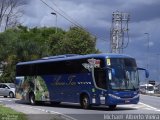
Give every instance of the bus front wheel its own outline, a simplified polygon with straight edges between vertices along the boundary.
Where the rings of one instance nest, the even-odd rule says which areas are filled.
[[[29,101],[31,105],[35,105],[35,97],[34,93],[30,93],[29,96]]]
[[[87,109],[90,108],[90,103],[88,95],[83,95],[81,98],[80,102],[81,106],[83,109]]]

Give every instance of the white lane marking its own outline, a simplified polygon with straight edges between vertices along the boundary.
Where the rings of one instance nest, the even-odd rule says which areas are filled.
[[[147,96],[155,98],[156,97],[157,98],[159,96],[149,95],[145,94],[147,95],[144,94],[139,95],[141,96],[145,96],[149,97]]]
[[[61,117],[66,119],[69,120],[78,120],[72,117],[59,112],[52,111],[39,108],[30,107],[21,105],[21,107],[26,107],[27,109],[27,107],[31,109],[33,109],[44,112],[52,114],[56,114],[61,116]]]
[[[19,99],[11,98],[2,98],[1,101],[14,101]]]
[[[160,111],[159,109],[151,106],[147,104],[140,102],[138,103],[141,104],[151,109],[156,111]]]

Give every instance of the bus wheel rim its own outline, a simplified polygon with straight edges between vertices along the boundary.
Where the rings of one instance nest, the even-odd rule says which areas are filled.
[[[88,102],[87,98],[84,98],[83,100],[83,104],[84,108],[86,108],[88,104]]]

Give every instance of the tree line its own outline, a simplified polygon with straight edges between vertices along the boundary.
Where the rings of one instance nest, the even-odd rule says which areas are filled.
[[[64,54],[81,54],[98,53],[99,51],[95,48],[96,42],[96,38],[89,33],[83,29],[76,27],[72,27],[68,30],[66,31],[60,28],[58,28],[56,33],[56,28],[52,27],[44,27],[40,28],[36,27],[32,28],[27,28],[29,27],[19,25],[19,26],[5,30],[5,31],[0,33],[0,68],[2,72],[0,74],[0,82],[13,82],[15,78],[16,64],[19,62],[27,61],[32,60],[39,59],[43,57]]]
[[[22,9],[26,4],[27,6],[27,1],[25,0],[0,0],[0,31],[3,31],[7,29],[8,28],[12,28],[20,24],[19,20],[20,16],[21,18],[23,14],[23,9]]]

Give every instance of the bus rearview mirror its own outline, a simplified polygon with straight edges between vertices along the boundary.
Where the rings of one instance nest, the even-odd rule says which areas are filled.
[[[143,68],[137,68],[137,70],[144,70],[145,72],[145,77],[148,78],[149,76],[149,71]]]
[[[147,79],[149,76],[149,71],[147,70],[145,70],[145,75]]]

